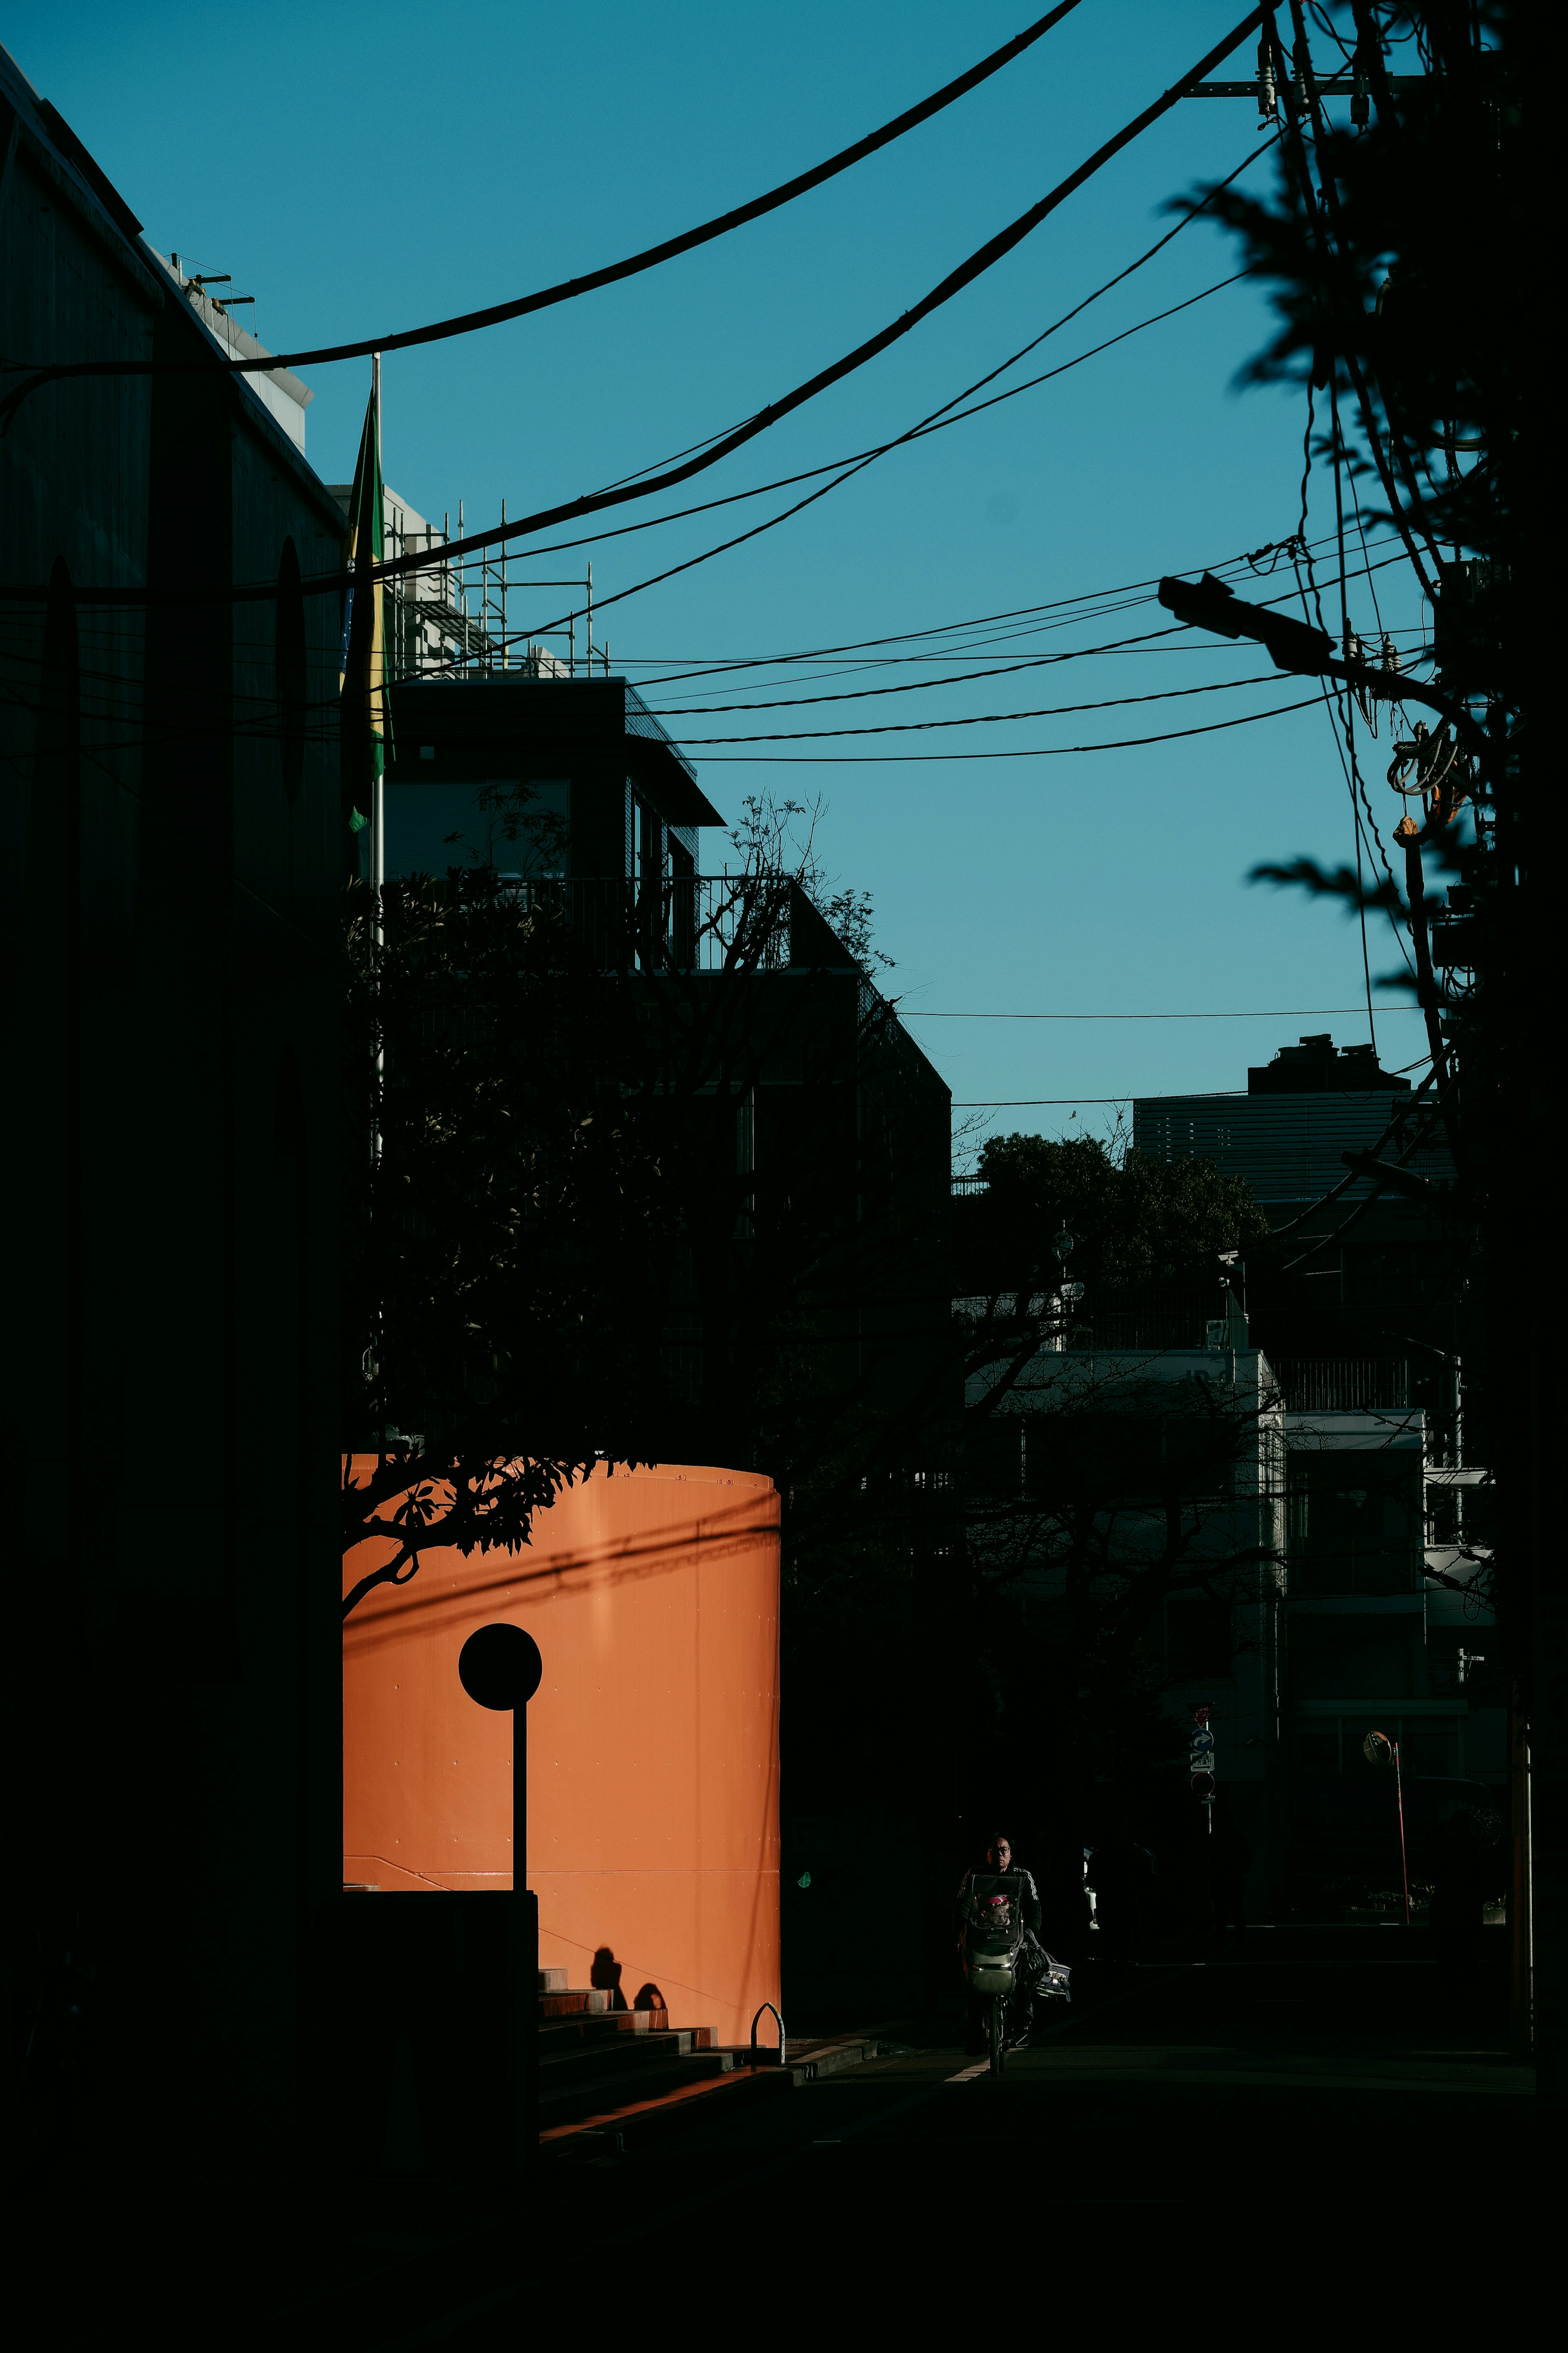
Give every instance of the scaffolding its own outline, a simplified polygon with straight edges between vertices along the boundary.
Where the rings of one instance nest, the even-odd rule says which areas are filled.
[[[542,579],[519,576],[514,568],[524,561],[505,543],[452,554],[449,510],[437,531],[388,491],[385,495],[384,551],[388,560],[428,553],[431,562],[386,581],[385,631],[389,679],[491,677],[513,672],[532,679],[609,675],[608,642],[594,645],[593,565],[580,577]],[[531,597],[539,590],[571,589],[580,598],[560,620],[533,635],[514,629],[509,607],[511,595]],[[459,500],[456,543],[466,537],[465,503]],[[500,501],[500,522],[507,522],[505,499]],[[583,646],[579,652],[578,624],[583,624]]]

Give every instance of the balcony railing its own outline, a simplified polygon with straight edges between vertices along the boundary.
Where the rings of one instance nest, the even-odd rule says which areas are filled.
[[[503,873],[499,877],[503,894],[530,912],[559,923],[598,967],[608,970],[683,973],[781,971],[795,962],[795,935],[801,922],[801,895],[794,882],[768,878],[707,876],[539,878]]]
[[[1280,1359],[1274,1365],[1289,1409],[1295,1412],[1342,1412],[1404,1411],[1410,1408],[1409,1367],[1406,1360]]]

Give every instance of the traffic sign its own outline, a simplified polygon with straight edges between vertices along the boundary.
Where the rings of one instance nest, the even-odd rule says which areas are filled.
[[[1210,1703],[1202,1703],[1193,1707],[1194,1728],[1189,1735],[1190,1790],[1194,1799],[1211,1807],[1215,1789],[1215,1741],[1210,1725],[1212,1707]]]

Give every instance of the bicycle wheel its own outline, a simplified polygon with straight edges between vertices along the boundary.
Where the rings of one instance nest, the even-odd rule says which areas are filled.
[[[992,1998],[989,2009],[989,2056],[990,2073],[999,2076],[1005,2069],[1005,2007],[1004,1998],[997,1994]]]

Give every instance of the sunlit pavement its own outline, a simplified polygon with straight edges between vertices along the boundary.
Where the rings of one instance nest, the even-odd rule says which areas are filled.
[[[1112,1989],[1082,1972],[1083,2002],[1042,2019],[1035,2043],[994,2080],[961,2048],[954,2014],[892,2031],[906,2047],[795,2089],[778,2079],[695,2104],[688,2116],[616,2150],[612,2136],[551,2157],[518,2206],[496,2204],[493,2185],[449,2185],[435,2203],[396,2190],[356,2241],[356,2343],[391,2347],[489,2342],[536,2263],[584,2263],[599,2295],[647,2304],[675,2250],[752,2266],[772,2248],[827,2249],[844,2233],[912,2261],[1000,2232],[1024,2245],[1134,2212],[1148,2223],[1283,2212],[1352,2228],[1373,2210],[1429,2219],[1463,2174],[1466,2215],[1519,2213],[1534,2169],[1534,2075],[1510,2056],[1495,1970],[1489,1998],[1455,2002],[1417,1944],[1280,1937],[1270,1947],[1259,1935],[1243,1959],[1144,1964]],[[372,2285],[389,2263],[401,2274],[396,2299],[384,2303]]]

